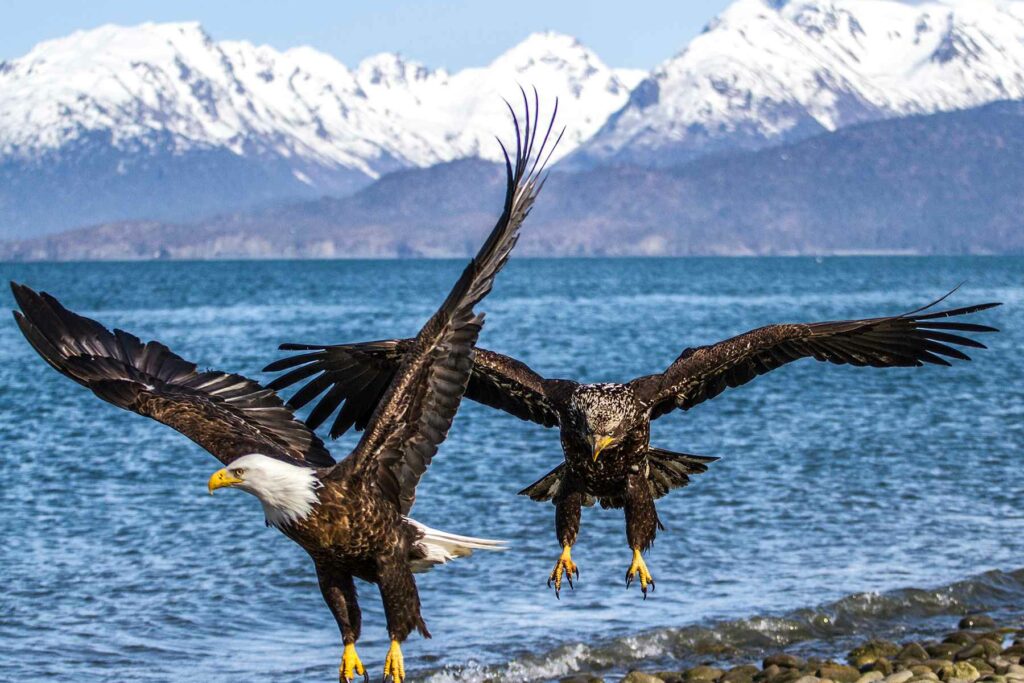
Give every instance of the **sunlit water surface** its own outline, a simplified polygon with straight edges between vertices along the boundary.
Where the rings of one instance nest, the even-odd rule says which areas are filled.
[[[1024,611],[1024,538],[1024,348],[1024,258],[830,258],[512,261],[483,307],[488,315],[481,345],[514,355],[544,375],[621,381],[662,369],[686,346],[712,342],[766,323],[896,313],[918,306],[966,280],[951,306],[998,299],[1008,305],[977,317],[1004,330],[984,338],[991,348],[952,368],[871,370],[797,362],[685,413],[657,420],[652,442],[666,448],[723,457],[703,476],[658,503],[665,526],[648,560],[658,591],[646,602],[622,583],[629,560],[621,511],[586,510],[575,556],[582,582],[558,601],[543,585],[559,551],[553,532],[553,508],[514,495],[560,461],[558,434],[467,402],[420,488],[413,516],[437,528],[510,541],[506,553],[477,555],[418,578],[432,640],[409,639],[405,658],[414,679],[550,679],[574,670],[625,671],[638,661],[673,666],[699,659],[736,658],[794,641],[827,650],[855,632],[920,633],[949,625],[935,616],[985,608],[1018,620]],[[258,503],[242,492],[208,497],[204,484],[217,463],[192,443],[161,425],[111,407],[46,367],[8,321],[0,335],[0,680],[150,681],[333,680],[341,649],[306,553],[263,523]],[[53,292],[73,309],[146,338],[157,338],[197,364],[266,379],[260,372],[281,341],[352,341],[413,334],[435,308],[463,265],[458,261],[2,265],[0,275]],[[387,642],[377,589],[363,585],[363,659],[377,674]],[[351,435],[331,445],[343,457],[355,442]]]

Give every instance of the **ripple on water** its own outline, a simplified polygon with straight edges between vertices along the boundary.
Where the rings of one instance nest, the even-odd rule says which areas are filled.
[[[666,527],[648,560],[659,590],[646,604],[621,584],[629,556],[618,511],[586,510],[575,556],[583,582],[556,602],[543,585],[558,552],[552,529],[553,508],[514,495],[558,463],[558,434],[467,403],[420,489],[415,517],[435,527],[511,541],[509,551],[468,559],[418,579],[433,640],[411,639],[406,649],[409,668],[434,680],[545,679],[579,668],[618,670],[637,659],[687,660],[707,642],[726,642],[738,652],[770,642],[832,643],[857,629],[928,630],[933,609],[954,611],[969,603],[1007,610],[1021,604],[1017,573],[985,573],[962,589],[891,593],[906,586],[945,586],[988,570],[1013,569],[1024,555],[1019,493],[1024,487],[1019,455],[1024,444],[1023,260],[1018,258],[731,259],[542,261],[514,260],[488,300],[482,345],[519,356],[543,374],[617,381],[663,368],[686,346],[714,341],[767,322],[905,311],[967,280],[952,305],[999,298],[1012,304],[983,316],[1005,332],[986,338],[992,350],[972,352],[977,364],[883,372],[797,363],[653,427],[655,444],[723,458],[689,487],[658,503]],[[244,495],[206,496],[205,481],[217,463],[171,430],[109,407],[42,365],[9,323],[0,327],[0,535],[5,544],[0,556],[0,678],[21,680],[132,681],[261,679],[296,682],[333,675],[341,647],[304,552],[263,525],[258,503]],[[71,307],[146,337],[158,337],[202,367],[218,367],[257,376],[281,341],[361,340],[412,334],[463,267],[459,262],[0,264],[3,276],[54,292]],[[363,661],[381,663],[387,642],[375,588],[363,587]],[[356,443],[351,435],[331,445],[342,456]],[[915,607],[889,610],[894,595]]]

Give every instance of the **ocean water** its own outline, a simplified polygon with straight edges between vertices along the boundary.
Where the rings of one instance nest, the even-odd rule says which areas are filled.
[[[424,614],[435,638],[408,640],[405,658],[413,680],[549,680],[579,670],[616,674],[634,667],[676,667],[697,661],[732,661],[786,645],[830,654],[855,635],[925,634],[948,628],[952,615],[982,609],[1020,622],[1024,615],[1024,258],[827,258],[823,259],[513,260],[482,307],[489,314],[480,345],[519,357],[544,375],[621,381],[662,369],[688,345],[709,343],[766,323],[902,313],[967,282],[948,302],[952,306],[995,300],[1007,305],[974,317],[1004,330],[983,339],[991,348],[954,367],[886,370],[837,367],[803,360],[653,425],[654,445],[723,458],[686,488],[658,501],[665,526],[647,561],[658,587],[647,601],[622,581],[630,559],[620,511],[586,510],[575,553],[582,580],[558,602],[544,584],[560,550],[553,533],[553,507],[514,495],[560,461],[558,434],[467,402],[420,488],[413,517],[440,529],[510,541],[507,552],[479,554],[419,577]],[[237,491],[209,497],[204,482],[218,464],[200,448],[161,425],[107,405],[45,366],[9,320],[0,333],[0,680],[151,681],[334,680],[341,649],[336,627],[320,599],[310,561],[301,549],[264,524],[257,500]],[[162,342],[200,365],[268,379],[259,372],[283,341],[335,342],[412,335],[442,298],[464,264],[452,261],[85,264],[0,264],[0,275],[49,291],[80,313]],[[377,676],[388,643],[376,588],[362,586],[362,659]],[[355,444],[351,435],[331,444],[340,458]]]

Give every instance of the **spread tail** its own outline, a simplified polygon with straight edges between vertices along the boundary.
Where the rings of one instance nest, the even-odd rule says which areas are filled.
[[[648,470],[647,477],[653,497],[657,499],[663,496],[670,490],[688,485],[690,481],[690,475],[696,475],[707,471],[707,464],[718,460],[718,458],[680,453],[649,447],[647,452]],[[525,495],[538,502],[552,500],[559,492],[565,470],[564,462],[536,482],[519,492],[520,495]],[[621,507],[621,502],[616,498],[599,498],[603,507]],[[584,505],[591,505],[596,501],[590,496],[585,496]]]
[[[650,447],[648,451],[648,460],[649,466],[648,479],[655,499],[662,497],[670,490],[687,486],[690,482],[690,476],[707,472],[707,464],[716,461],[718,457],[712,457],[673,452],[662,449]]]
[[[535,501],[540,502],[551,500],[556,496],[560,489],[566,466],[562,463],[560,464],[542,478],[519,492],[518,495],[524,495],[529,497]]]
[[[431,528],[410,518],[406,518],[407,522],[415,528],[422,536],[415,542],[411,564],[412,570],[417,573],[426,571],[437,565],[445,564],[454,559],[471,555],[474,550],[502,551],[506,549],[506,542],[458,535]]]

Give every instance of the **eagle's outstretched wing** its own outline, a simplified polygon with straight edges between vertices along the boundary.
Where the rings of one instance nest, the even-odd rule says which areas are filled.
[[[274,362],[263,369],[268,372],[289,370],[268,385],[276,391],[308,379],[287,404],[297,410],[320,397],[306,421],[309,428],[316,429],[338,410],[330,430],[331,437],[336,438],[354,426],[358,430],[364,429],[406,353],[412,348],[414,339],[394,339],[341,345],[282,344],[280,349],[304,352]],[[474,354],[474,366],[464,397],[504,411],[517,417],[549,427],[558,426],[558,416],[554,405],[545,392],[547,381],[522,362],[510,357],[478,347]]]
[[[243,455],[256,452],[322,467],[335,464],[321,440],[286,408],[274,392],[242,376],[213,371],[197,372],[195,364],[184,360],[157,341],[143,343],[136,337],[119,329],[112,332],[95,321],[67,310],[53,297],[12,282],[12,291],[21,310],[13,314],[23,334],[44,360],[61,373],[92,390],[99,397],[119,407],[150,417],[186,435],[226,464]]]
[[[780,324],[763,327],[712,345],[686,349],[664,373],[639,378],[630,383],[640,400],[650,407],[652,420],[677,408],[686,410],[721,393],[725,388],[740,386],[756,377],[797,359],[808,357],[837,364],[878,367],[906,367],[926,364],[951,365],[944,357],[968,361],[969,357],[956,347],[986,348],[981,343],[953,332],[984,333],[998,331],[994,328],[977,324],[944,320],[985,310],[1000,305],[991,303],[931,313],[924,313],[947,297],[904,315],[858,320],[793,324]]]
[[[535,93],[533,115],[524,92],[523,97],[526,108],[525,124],[521,130],[513,111],[517,142],[514,168],[506,153],[507,186],[503,212],[478,254],[468,265],[442,305],[428,321],[410,345],[367,425],[364,435],[352,453],[335,468],[339,473],[353,471],[375,472],[381,490],[403,513],[408,513],[414,502],[416,485],[448,432],[468,383],[473,365],[473,351],[484,317],[474,312],[474,306],[488,294],[498,272],[504,265],[518,238],[519,229],[528,214],[541,187],[544,166],[558,140],[547,148],[557,109],[557,102],[546,132],[537,146],[538,128],[536,121],[539,102]]]

